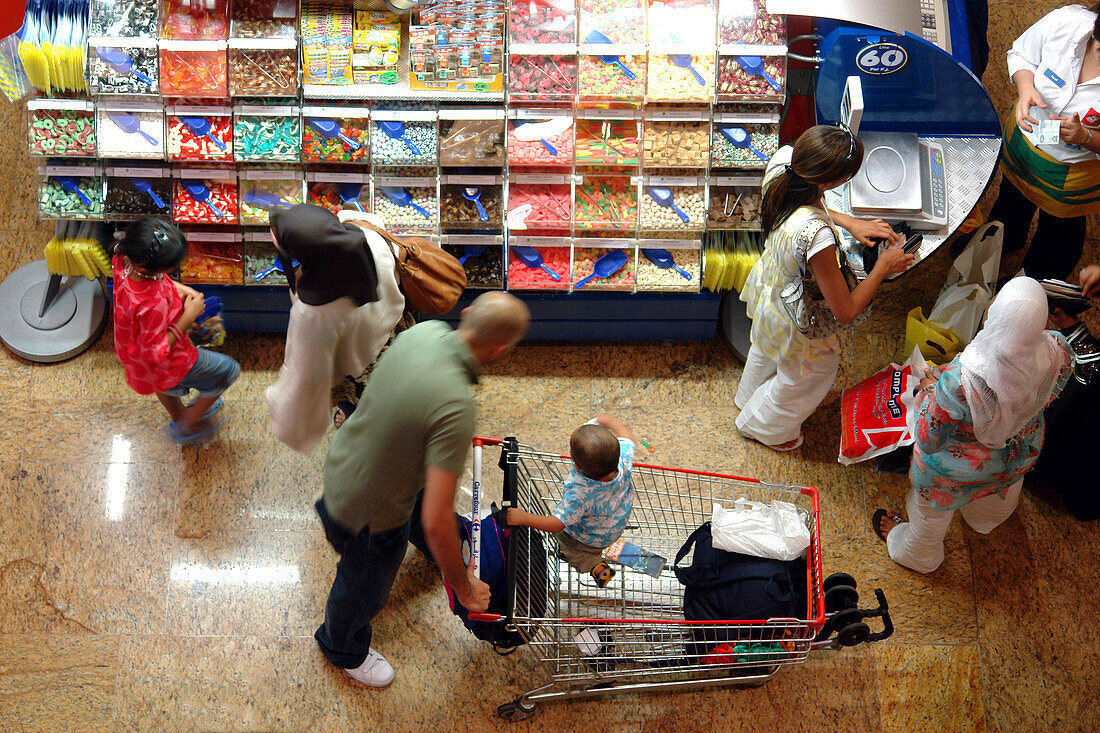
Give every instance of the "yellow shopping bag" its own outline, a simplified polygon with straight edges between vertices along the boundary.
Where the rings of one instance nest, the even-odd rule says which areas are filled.
[[[920,307],[911,310],[908,314],[906,324],[906,338],[905,353],[911,353],[914,347],[919,348],[920,352],[927,360],[937,364],[944,364],[952,360],[958,353],[962,346],[959,339],[950,329],[939,327],[927,321]]]

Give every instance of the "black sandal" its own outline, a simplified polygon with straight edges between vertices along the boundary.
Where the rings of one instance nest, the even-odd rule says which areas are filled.
[[[349,400],[342,400],[337,403],[333,418],[334,428],[338,430],[345,421],[353,414],[357,406],[357,405]],[[339,414],[343,414],[343,421],[339,424],[336,423],[336,419]]]
[[[888,518],[893,520],[898,524],[905,522],[901,517],[891,510],[879,508],[875,510],[872,516],[871,521],[873,532],[882,542],[886,542],[886,536],[890,532],[883,533],[880,528],[880,523],[883,518]]]

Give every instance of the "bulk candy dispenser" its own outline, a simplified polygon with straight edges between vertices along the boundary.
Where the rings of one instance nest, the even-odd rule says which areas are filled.
[[[239,223],[238,213],[239,205],[237,173],[231,169],[205,169],[174,169],[172,173],[174,181],[173,192],[173,218],[177,223],[234,225]]]
[[[504,242],[502,236],[489,234],[450,234],[443,237],[442,248],[460,260],[466,272],[468,289],[499,289],[503,287],[503,256]]]
[[[442,177],[440,189],[440,225],[443,232],[467,230],[484,230],[501,231],[503,223],[503,179],[498,176],[447,175]]]
[[[762,113],[758,114],[722,113],[714,115],[714,121],[711,146],[712,152],[711,167],[716,168],[735,168],[764,169],[772,155],[779,149],[779,114]]]
[[[231,107],[215,107],[174,105],[166,108],[167,122],[167,149],[169,161],[233,161],[233,120]]]
[[[737,229],[760,229],[760,213],[762,176],[742,176],[712,175],[710,181],[708,223],[708,228],[712,230]]]
[[[636,230],[638,210],[638,176],[586,174],[576,176],[574,214],[576,230],[612,231],[624,236],[634,234]]]
[[[373,164],[377,166],[410,165],[435,165],[438,160],[438,133],[436,112],[425,110],[373,110],[372,117],[371,154]]]
[[[277,254],[275,250],[271,231],[245,231],[243,238],[244,281],[245,286],[284,286],[288,283],[285,274],[279,269],[275,269]]]
[[[89,36],[87,57],[89,91],[94,95],[112,95],[116,94],[157,96],[160,90],[158,45],[155,33],[152,37],[136,38],[105,36]]]
[[[565,236],[509,236],[508,247],[507,290],[545,290],[568,291],[571,285],[571,240]]]
[[[92,102],[80,100],[62,100],[36,99],[26,102],[30,115],[28,144],[31,155],[55,157],[96,157],[95,117]]]
[[[710,112],[705,110],[654,109],[646,111],[645,117],[643,145],[643,168],[648,169],[675,168],[706,168],[710,154]]]
[[[577,97],[578,83],[578,64],[575,44],[541,45],[515,44],[509,48],[508,95],[509,104],[528,104],[532,103],[568,105]]]
[[[164,108],[158,103],[139,101],[126,102],[100,102],[96,108],[96,132],[97,156],[101,158],[142,158],[164,160],[166,148],[165,141],[166,137]]]
[[[239,186],[239,217],[241,225],[268,225],[271,211],[288,208],[297,204],[305,203],[304,176],[300,170],[288,169],[266,169],[261,169],[240,171],[238,180]]]
[[[718,67],[717,98],[718,102],[760,102],[783,103],[786,95],[786,55],[761,56],[750,54],[719,55]]]
[[[634,286],[637,251],[635,239],[606,238],[576,238],[574,244],[572,271],[572,290],[633,290]]]
[[[374,201],[373,210],[385,223],[388,228],[394,231],[434,234],[438,229],[439,209],[439,199],[437,189],[437,181],[436,177],[386,176],[374,175]]]
[[[607,102],[615,102],[639,106],[646,100],[647,65],[646,44],[622,44],[582,43],[579,48],[579,101],[582,105]]]
[[[138,167],[109,167],[106,171],[106,194],[104,212],[107,217],[118,220],[136,219],[147,216],[155,216],[165,219],[170,219],[172,215],[172,182],[169,171],[166,167],[149,165]]]
[[[38,192],[38,215],[44,219],[101,219],[103,215],[104,199],[104,183],[103,170],[100,166],[84,165],[77,166],[48,165],[39,167],[38,172],[39,183]]]
[[[551,110],[513,109],[509,111],[507,143],[508,160],[511,167],[572,168],[574,156],[573,118],[571,113]]]
[[[573,197],[571,175],[563,173],[554,174],[538,173],[511,173],[508,184],[508,200],[507,227],[512,233],[528,231],[568,232],[571,226],[573,207]]]
[[[161,94],[170,97],[193,97],[213,99],[228,98],[227,43],[229,27],[229,0],[203,0],[202,4],[190,0],[163,0],[161,8],[160,60]]]
[[[505,163],[505,132],[504,111],[500,109],[440,109],[439,114],[439,165],[445,167],[480,167],[484,166],[503,167]]]
[[[241,105],[234,108],[234,153],[236,162],[298,162],[301,154],[302,125],[300,108],[292,106],[263,106]]]
[[[180,280],[186,284],[210,284],[243,285],[243,264],[242,237],[239,232],[224,232],[193,230],[185,230],[185,234],[188,244],[188,253],[180,268]]]
[[[159,13],[161,0],[91,0],[91,11],[90,36],[109,36],[135,38],[151,38],[156,39],[159,31]]]
[[[709,0],[651,0],[648,7],[649,57],[647,100],[706,103],[713,101],[715,78],[715,8]]]
[[[354,163],[365,164],[369,162],[371,125],[369,119],[369,107],[302,107],[302,161],[309,163]]]
[[[646,44],[646,14],[644,0],[577,0],[579,20],[579,43],[624,44]]]
[[[575,153],[577,169],[595,167],[638,168],[641,158],[641,122],[639,112],[629,109],[577,109]]]
[[[639,209],[639,230],[642,237],[657,236],[665,232],[682,231],[702,232],[707,220],[706,189],[704,176],[645,176],[642,181]]]
[[[637,291],[681,291],[696,292],[700,289],[702,265],[698,237],[689,239],[641,239],[638,243],[638,254],[635,278]]]
[[[277,97],[296,97],[299,85],[298,46],[296,37],[297,19],[297,3],[292,0],[235,0],[230,27],[228,61],[229,91],[232,96]]]
[[[784,16],[770,14],[766,11],[765,0],[719,0],[719,44],[776,45],[786,44],[786,30]]]
[[[565,44],[576,43],[576,10],[574,0],[511,0],[510,7],[509,47],[519,44]]]
[[[371,202],[369,176],[363,173],[320,171],[308,171],[306,175],[307,189],[307,202],[327,209],[335,214],[344,209],[349,209],[367,212],[371,211]]]

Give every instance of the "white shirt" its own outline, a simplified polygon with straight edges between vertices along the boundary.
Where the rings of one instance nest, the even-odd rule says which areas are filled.
[[[790,165],[793,158],[793,146],[787,145],[778,149],[768,163],[762,182],[762,190],[781,171],[783,166]],[[830,227],[823,227],[816,233],[807,252],[806,258],[807,270],[810,258],[833,245],[839,246],[839,241]],[[823,209],[831,225],[836,226],[827,207]]]
[[[1097,15],[1081,6],[1071,5],[1053,11],[1042,18],[1028,29],[1014,42],[1007,55],[1007,64],[1010,77],[1021,69],[1034,72],[1034,86],[1048,106],[1046,111],[1033,107],[1033,117],[1041,120],[1051,115],[1063,117],[1079,114],[1083,123],[1094,128],[1100,128],[1100,77],[1078,84],[1084,57]],[[1059,145],[1046,145],[1038,146],[1042,151],[1065,163],[1095,160],[1100,156],[1082,147],[1061,141]],[[1026,135],[1033,144],[1037,142],[1037,127],[1033,125],[1036,132]]]

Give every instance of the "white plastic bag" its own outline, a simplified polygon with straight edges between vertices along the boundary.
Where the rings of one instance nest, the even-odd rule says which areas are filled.
[[[982,320],[995,292],[1002,251],[1003,225],[999,222],[989,222],[975,232],[969,244],[953,263],[944,284],[928,317],[929,322],[952,331],[964,346],[970,342],[979,329]]]
[[[711,522],[712,545],[717,549],[784,561],[789,561],[800,557],[810,543],[810,533],[807,525],[793,504],[776,500],[769,504],[737,498],[732,509],[727,509],[716,503],[713,506]]]

